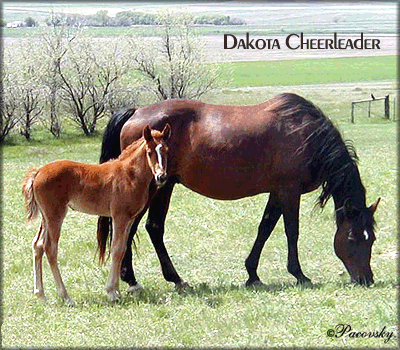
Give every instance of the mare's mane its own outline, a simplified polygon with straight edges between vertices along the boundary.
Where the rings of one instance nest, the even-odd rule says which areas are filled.
[[[338,195],[342,193],[350,195],[355,194],[354,187],[363,194],[365,199],[365,189],[362,184],[359,175],[357,165],[358,158],[353,145],[351,141],[343,141],[341,134],[329,119],[324,115],[322,111],[311,102],[297,95],[291,94],[281,94],[275,97],[278,105],[272,110],[281,117],[292,119],[301,120],[301,125],[297,127],[296,131],[306,130],[305,137],[302,145],[298,151],[304,153],[307,158],[307,164],[310,168],[313,179],[321,182],[322,186],[322,190],[317,202],[322,209],[325,205],[330,197]]]

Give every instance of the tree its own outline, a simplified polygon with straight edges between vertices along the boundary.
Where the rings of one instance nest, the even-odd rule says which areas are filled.
[[[19,73],[14,84],[18,84],[20,91],[19,97],[20,101],[20,133],[29,141],[31,138],[32,126],[38,122],[43,108],[42,97],[43,99],[43,92],[41,87],[40,78],[43,71],[42,66],[43,61],[38,59],[40,47],[38,39],[32,39],[27,42],[21,42],[17,60],[18,64]]]
[[[21,96],[22,100],[21,107],[21,111],[22,115],[20,120],[21,122],[21,129],[20,133],[29,141],[31,138],[32,126],[38,122],[41,113],[43,109],[41,102],[41,97],[36,88],[27,85],[23,85],[21,91]]]
[[[221,76],[221,66],[217,64],[212,65],[207,63],[204,46],[194,32],[192,18],[186,15],[173,14],[169,12],[159,14],[157,21],[161,27],[162,33],[158,40],[150,40],[149,38],[131,37],[132,57],[135,63],[135,68],[142,76],[144,85],[160,100],[179,98],[185,98],[198,99],[204,94],[217,86]]]
[[[37,23],[34,18],[33,18],[29,16],[29,18],[28,16],[25,20],[25,26],[28,27],[36,27],[37,25]]]
[[[13,78],[11,75],[9,70],[5,68],[7,62],[3,62],[2,68],[2,77],[1,92],[0,115],[1,119],[0,128],[0,143],[3,143],[5,139],[9,136],[10,132],[18,125],[19,119],[17,113],[19,106],[20,102],[18,98],[19,94],[19,91],[16,87],[13,82]]]
[[[2,98],[3,98],[1,111],[2,121],[1,139],[4,140],[13,128],[19,125],[21,134],[25,136],[28,141],[31,138],[32,126],[39,121],[39,117],[42,110],[42,93],[39,80],[41,73],[41,61],[37,59],[38,43],[34,38],[29,40],[24,40],[14,46],[8,45],[4,51],[4,57],[2,71],[3,84]]]
[[[93,42],[95,39],[80,34],[69,46],[65,58],[58,67],[58,73],[62,82],[61,93],[61,97],[67,110],[70,114],[70,118],[80,127],[86,136],[88,136],[94,133],[98,120],[104,116],[109,101],[109,97],[115,84],[131,67],[131,60],[124,52],[120,41],[116,40],[111,43],[100,41]]]
[[[43,30],[40,35],[41,43],[40,58],[43,62],[44,67],[44,73],[41,77],[41,81],[48,91],[47,100],[50,106],[49,113],[49,120],[48,127],[51,133],[56,137],[60,137],[62,128],[61,121],[59,114],[59,109],[60,105],[59,100],[59,93],[62,85],[62,81],[59,72],[60,66],[63,59],[68,50],[68,46],[75,38],[78,34],[80,29],[67,29],[65,25],[59,26],[54,25],[52,28],[48,28]]]

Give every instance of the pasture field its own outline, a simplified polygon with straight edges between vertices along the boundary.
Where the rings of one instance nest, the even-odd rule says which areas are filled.
[[[395,80],[397,75],[396,68],[397,56],[379,56],[377,57],[363,57],[325,58],[309,60],[299,60],[232,62],[230,67],[233,72],[231,87],[277,86],[307,84],[345,83],[354,82],[366,82],[388,80]]]
[[[55,13],[73,13],[89,15],[101,10],[108,11],[109,16],[115,16],[117,12],[126,11],[134,11],[152,13],[167,9],[174,12],[184,11],[193,15],[204,14],[220,14],[245,20],[247,24],[243,26],[202,26],[199,32],[206,35],[215,35],[222,31],[238,34],[242,34],[248,31],[258,35],[269,33],[274,34],[295,32],[318,33],[331,33],[335,32],[348,33],[360,33],[360,31],[372,33],[397,33],[397,8],[395,2],[381,3],[320,3],[316,4],[285,2],[274,3],[250,2],[238,3],[214,2],[210,3],[194,2],[189,3],[157,2],[113,2],[109,3],[99,2],[88,3],[84,2],[61,3],[53,2],[34,2],[30,3],[5,1],[3,6],[4,18],[7,22],[23,20],[30,15],[43,25],[51,10]],[[116,29],[93,28],[92,32],[104,37],[106,31],[109,35],[120,31]],[[6,29],[5,35],[17,36],[23,33],[31,33],[35,31]],[[148,35],[157,31],[157,29],[148,27],[141,33]]]
[[[244,261],[253,243],[268,194],[264,194],[231,202],[218,201],[199,196],[180,185],[176,186],[166,224],[166,245],[177,270],[193,287],[192,291],[176,292],[172,285],[164,281],[157,257],[142,223],[138,233],[138,253],[134,258],[136,276],[146,289],[138,295],[126,295],[126,285],[121,284],[122,300],[114,305],[108,302],[104,287],[109,271],[109,260],[104,268],[98,264],[96,255],[96,217],[70,211],[65,221],[60,241],[59,264],[67,288],[77,306],[69,308],[57,297],[54,282],[48,264],[44,258],[44,284],[48,299],[46,304],[39,303],[33,295],[33,280],[31,242],[40,223],[26,229],[21,189],[23,178],[29,168],[62,158],[94,163],[98,161],[101,137],[86,138],[71,131],[60,140],[53,140],[39,133],[31,144],[18,140],[3,147],[3,211],[2,254],[3,270],[2,347],[53,347],[270,347],[395,348],[398,339],[383,336],[379,338],[328,337],[327,332],[340,324],[349,325],[353,330],[363,332],[397,332],[397,297],[398,285],[396,261],[398,257],[397,234],[397,124],[389,120],[360,118],[356,124],[349,124],[350,101],[368,97],[371,91],[377,96],[395,92],[395,83],[385,82],[285,86],[226,88],[203,98],[206,102],[240,104],[260,102],[282,91],[296,92],[310,99],[338,124],[346,139],[353,139],[360,158],[359,166],[363,182],[367,190],[367,204],[371,204],[380,196],[382,200],[375,216],[377,225],[371,265],[375,275],[375,284],[368,288],[353,285],[339,276],[345,268],[333,252],[334,217],[332,200],[322,212],[314,206],[319,191],[303,196],[301,204],[299,253],[304,273],[313,280],[311,287],[298,287],[286,270],[287,247],[281,219],[265,247],[260,260],[259,274],[266,286],[252,289],[242,288],[247,277]]]

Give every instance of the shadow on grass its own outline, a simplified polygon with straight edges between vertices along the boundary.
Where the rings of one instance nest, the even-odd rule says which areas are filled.
[[[155,306],[168,305],[172,303],[192,302],[197,299],[212,308],[216,308],[225,303],[227,298],[239,299],[248,297],[255,293],[258,294],[263,293],[272,295],[283,292],[293,293],[309,290],[320,290],[326,288],[334,290],[339,289],[343,290],[360,288],[365,289],[377,289],[398,288],[398,284],[394,281],[379,281],[370,287],[362,286],[347,282],[333,282],[298,285],[294,282],[283,282],[266,284],[249,287],[243,285],[231,284],[217,284],[201,283],[193,285],[189,288],[177,289],[168,287],[164,288],[154,287],[150,286],[135,294],[128,294],[122,291],[120,300],[116,302],[109,302],[108,298],[104,292],[103,296],[98,294],[94,297],[92,293],[82,293],[74,307],[83,308],[92,307],[96,308],[113,307],[120,308],[133,307],[137,307],[141,305],[151,305]],[[59,307],[64,304],[62,300],[58,300]]]
[[[229,294],[233,295],[239,293],[240,297],[250,293],[273,293],[292,290],[319,289],[323,288],[323,284],[318,284],[296,285],[297,284],[288,282],[286,283],[274,283],[251,287],[246,287],[243,285],[229,284],[211,285],[207,283],[201,283],[187,288],[177,289],[172,289],[166,292],[163,292],[158,289],[147,288],[135,295],[123,295],[119,303],[125,304],[151,304],[156,305],[167,304],[172,300],[190,298],[195,298],[204,299],[211,303],[209,306],[214,307],[221,303],[218,301]]]

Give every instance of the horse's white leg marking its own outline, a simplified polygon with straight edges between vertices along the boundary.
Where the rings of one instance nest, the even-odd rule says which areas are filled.
[[[129,287],[127,291],[127,293],[131,293],[134,294],[139,292],[143,290],[145,288],[139,283],[135,284],[137,285],[129,286]]]

